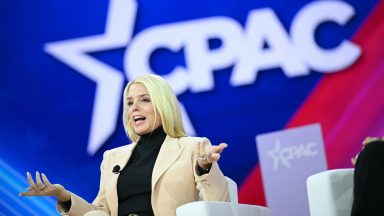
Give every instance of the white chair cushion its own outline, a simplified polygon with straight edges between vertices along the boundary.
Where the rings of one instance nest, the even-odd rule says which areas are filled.
[[[315,174],[307,178],[307,189],[310,213],[311,216],[348,216],[350,215],[353,199],[353,179],[354,169],[337,169],[333,170],[330,170]]]
[[[192,202],[181,206],[177,208],[176,213],[177,216],[252,216],[272,216],[272,211],[265,207],[254,205],[239,204],[235,203],[221,202],[196,201],[198,202]]]

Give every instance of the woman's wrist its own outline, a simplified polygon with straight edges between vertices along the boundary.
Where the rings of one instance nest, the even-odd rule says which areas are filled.
[[[60,202],[66,202],[70,200],[71,199],[71,195],[70,192],[64,189],[62,192],[61,191],[57,197]]]
[[[208,174],[210,171],[211,166],[204,167],[206,166],[200,167],[202,166],[198,165],[197,174],[200,176],[206,174]]]
[[[200,165],[199,163],[199,167],[204,170],[207,171],[209,171],[211,169],[212,165],[212,163],[208,164]]]

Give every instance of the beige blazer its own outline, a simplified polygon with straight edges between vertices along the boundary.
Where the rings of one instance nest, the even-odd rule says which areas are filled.
[[[161,148],[155,163],[152,175],[152,190],[151,203],[155,216],[175,216],[177,207],[187,203],[199,200],[214,201],[229,201],[229,195],[227,182],[217,163],[213,163],[209,173],[201,176],[197,176],[197,166],[195,150],[195,146],[201,138],[195,137],[190,137],[174,138],[167,136]],[[108,215],[117,216],[118,212],[117,180],[119,175],[112,172],[113,167],[118,165],[123,169],[130,157],[137,143],[133,143],[121,147],[106,151],[101,165],[101,175],[99,192],[92,204],[89,203],[75,194],[71,193],[71,208],[67,214],[74,216],[83,215],[88,212],[94,210],[104,210]],[[59,212],[63,212],[63,208],[59,202],[57,207]]]

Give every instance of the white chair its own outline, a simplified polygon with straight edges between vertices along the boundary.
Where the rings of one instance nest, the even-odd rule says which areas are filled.
[[[229,191],[230,201],[232,203],[236,203],[237,205],[238,201],[238,193],[237,186],[236,182],[231,179],[227,177],[226,178],[228,183],[228,187]]]
[[[218,202],[202,201],[192,202],[181,206],[176,209],[176,215],[179,216],[272,216],[272,211],[265,207],[254,205],[238,204],[237,184],[231,179],[227,177],[230,200],[230,203],[226,202]]]
[[[105,211],[99,210],[92,210],[94,211],[90,211],[83,215],[86,216],[109,216]]]
[[[311,216],[350,216],[353,199],[353,181],[354,169],[336,169],[322,172],[312,175],[307,178],[307,189],[310,213]]]

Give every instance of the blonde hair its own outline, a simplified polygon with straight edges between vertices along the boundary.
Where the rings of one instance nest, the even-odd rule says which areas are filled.
[[[123,96],[124,105],[123,114],[123,122],[126,133],[131,140],[131,141],[136,142],[139,140],[140,136],[135,133],[132,123],[132,119],[128,119],[128,108],[127,99],[130,87],[135,83],[143,84],[146,88],[150,96],[155,113],[156,117],[158,112],[161,119],[162,126],[166,134],[170,136],[175,138],[187,136],[183,124],[180,110],[178,101],[176,97],[169,84],[161,77],[157,75],[151,74],[147,74],[133,80],[129,82],[125,88]]]

